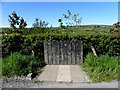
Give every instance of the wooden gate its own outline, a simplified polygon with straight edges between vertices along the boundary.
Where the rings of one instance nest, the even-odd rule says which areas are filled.
[[[82,41],[72,42],[67,41],[63,41],[61,42],[44,42],[44,55],[45,61],[47,64],[54,65],[69,65],[82,64],[83,62],[83,45]]]

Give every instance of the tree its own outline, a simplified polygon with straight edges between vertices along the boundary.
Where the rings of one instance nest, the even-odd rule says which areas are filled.
[[[23,17],[18,16],[15,11],[10,15],[8,15],[8,20],[11,28],[16,29],[17,28],[22,29],[26,27],[27,25],[26,21],[23,19]]]
[[[63,14],[63,17],[66,23],[66,26],[79,26],[81,24],[82,20],[82,18],[78,18],[79,14],[75,14],[71,15],[73,14],[69,11],[71,10],[67,10],[67,14]],[[62,22],[58,22],[62,24],[64,23]],[[61,18],[61,20],[62,20],[62,19]],[[59,20],[58,19],[58,21],[59,21]]]
[[[41,20],[37,18],[36,18],[33,24],[33,28],[47,28],[47,27],[49,23]]]
[[[63,27],[63,24],[62,19],[58,19],[59,25],[61,27]]]

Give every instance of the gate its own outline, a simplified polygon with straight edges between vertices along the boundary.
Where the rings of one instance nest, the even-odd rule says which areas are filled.
[[[69,65],[82,64],[83,62],[83,43],[82,41],[72,42],[67,41],[64,41],[60,42],[44,42],[44,54],[45,62],[49,65]]]

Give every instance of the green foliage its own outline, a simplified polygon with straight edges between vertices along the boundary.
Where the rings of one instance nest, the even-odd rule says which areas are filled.
[[[109,32],[111,28],[107,26],[105,27],[94,27],[93,31],[98,32]]]
[[[10,24],[10,27],[14,29],[18,28],[17,27],[18,25],[19,29],[22,29],[26,27],[27,25],[26,21],[24,21],[24,19],[16,14],[15,10],[11,15],[8,15],[9,19],[8,20]]]
[[[3,65],[2,70],[2,75],[4,76],[8,76],[8,77],[16,75],[21,76],[22,75],[26,76],[28,73],[33,72],[31,73],[36,73],[38,69],[40,66],[39,67],[40,61],[34,57],[29,55],[30,56],[26,55],[23,55],[19,53],[14,53],[12,54],[6,58],[3,59],[2,67]]]
[[[94,26],[88,25],[83,26],[85,25],[81,26],[83,25],[79,26],[75,27],[77,26],[74,26],[71,27],[71,26],[66,27],[62,25],[63,28],[59,27],[55,27],[45,28],[27,28],[21,29],[22,33],[22,35],[36,34],[47,33],[67,33],[67,34],[71,33],[74,34],[72,33],[77,34],[88,34],[86,35],[91,34],[100,34],[101,36],[101,34],[105,35],[109,36],[107,35],[114,36],[118,36],[120,33],[120,29],[118,28],[115,33],[109,33],[110,26],[109,28],[109,26],[101,27],[103,26],[97,27],[93,25]],[[17,29],[16,31],[12,31],[14,30],[10,28],[2,28],[2,33],[5,34],[5,33],[10,34],[17,33]]]
[[[63,16],[65,20],[66,26],[79,26],[81,24],[82,20],[82,18],[78,18],[79,14],[75,14],[71,15],[73,14],[69,11],[71,10],[67,10],[67,14],[63,14]]]
[[[58,19],[59,25],[59,27],[63,28],[61,27],[63,27],[63,23],[62,19]]]
[[[119,72],[120,65],[118,64],[120,63],[119,59],[120,57],[118,57],[120,56],[116,57],[111,56],[113,57],[108,56],[108,54],[98,56],[100,57],[95,57],[94,54],[90,53],[86,56],[85,61],[83,65],[83,68],[88,74],[91,78],[93,82],[97,82],[110,81],[116,79],[120,79]]]
[[[2,40],[2,53],[3,57],[5,57],[11,53],[16,52],[20,52],[24,54],[30,55],[33,49],[35,51],[35,55],[40,57],[42,58],[44,57],[43,52],[44,51],[43,48],[44,48],[43,46],[43,42],[46,41],[76,41],[83,40],[84,42],[84,55],[86,55],[90,50],[91,52],[91,43],[94,46],[96,51],[98,55],[107,53],[112,56],[114,55],[118,56],[120,55],[119,51],[120,53],[120,37],[115,36],[103,35],[103,34],[101,35],[98,33],[79,34],[75,33],[74,34],[72,33],[46,33],[42,34],[35,34],[27,35],[13,34],[3,35]]]
[[[4,55],[10,55],[10,53],[14,52],[18,52],[22,49],[22,45],[24,42],[22,37],[21,39],[22,35],[16,34],[13,35],[3,36],[2,40],[3,44],[2,42],[2,49],[3,47],[2,52],[4,58]]]
[[[41,20],[37,18],[36,18],[34,23],[33,24],[33,28],[47,28],[47,27],[49,23]]]
[[[21,30],[24,29],[27,25],[27,24],[25,20],[24,21],[23,17],[18,16],[15,11],[10,15],[7,16],[9,17],[8,20],[11,28],[12,28],[10,32],[12,32],[22,34],[23,31]]]

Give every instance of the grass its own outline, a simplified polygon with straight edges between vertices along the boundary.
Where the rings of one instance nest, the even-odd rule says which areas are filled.
[[[7,77],[16,76],[26,76],[27,74],[32,72],[33,73],[37,73],[37,72],[39,68],[40,61],[35,58],[36,57],[25,55],[23,55],[19,53],[14,53],[9,56],[3,59],[2,67],[3,65],[2,71],[2,75]]]
[[[110,28],[111,27],[99,27],[97,28],[96,28],[92,31],[99,32],[109,32]]]
[[[113,80],[120,79],[120,77],[118,73],[119,71],[120,65],[118,64],[120,61],[119,62],[119,57],[115,57],[113,56],[111,57],[106,54],[107,55],[102,55],[98,57],[96,57],[91,53],[89,53],[86,57],[84,64],[82,65],[84,72],[85,70],[90,77],[94,83],[99,82],[101,82],[108,81],[108,82]]]
[[[31,81],[34,83],[40,84],[38,83],[43,83],[45,81],[36,80]]]

